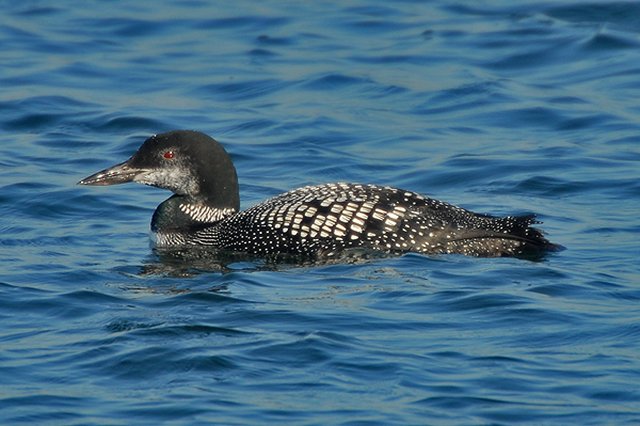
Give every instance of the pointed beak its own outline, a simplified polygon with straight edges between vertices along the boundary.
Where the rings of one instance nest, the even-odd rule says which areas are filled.
[[[146,172],[146,170],[129,166],[129,161],[124,162],[98,172],[83,179],[77,183],[80,185],[105,186],[119,184],[133,181],[136,176],[142,173]]]

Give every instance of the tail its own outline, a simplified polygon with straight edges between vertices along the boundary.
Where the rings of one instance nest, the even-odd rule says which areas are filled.
[[[550,252],[562,250],[562,246],[552,243],[544,236],[542,231],[531,225],[542,223],[537,221],[535,214],[519,216],[509,216],[500,218],[489,216],[480,216],[483,223],[483,227],[461,230],[456,237],[451,239],[449,245],[453,252],[468,254],[485,257],[494,257],[511,256],[527,258],[539,258]]]

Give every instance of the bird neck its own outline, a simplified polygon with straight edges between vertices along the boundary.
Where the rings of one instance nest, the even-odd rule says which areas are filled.
[[[154,212],[151,223],[151,231],[158,233],[184,233],[212,225],[227,217],[231,216],[237,213],[239,209],[238,204],[220,203],[214,203],[209,201],[203,197],[196,197],[185,195],[178,195],[176,194],[171,197],[160,204]]]
[[[189,164],[182,167],[188,171],[200,171],[191,175],[196,184],[190,193],[175,194],[158,206],[152,218],[151,229],[155,232],[178,233],[185,233],[214,224],[227,217],[237,213],[240,207],[239,188],[236,169],[230,157],[221,145],[214,141],[204,148],[191,152]]]

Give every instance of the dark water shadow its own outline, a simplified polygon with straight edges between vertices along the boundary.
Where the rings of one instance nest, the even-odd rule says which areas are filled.
[[[299,255],[277,255],[265,257],[200,248],[189,248],[187,249],[154,249],[152,254],[135,275],[142,276],[162,276],[174,278],[192,278],[205,273],[214,273],[223,275],[239,272],[273,272],[304,268],[316,268],[335,265],[357,265],[375,262],[384,259],[400,257],[409,253],[390,253],[362,248],[355,248],[346,250],[334,257],[310,257]],[[526,252],[513,257],[523,260],[533,262],[543,262],[558,252],[566,249],[562,246],[554,245],[553,250],[530,252]],[[426,255],[410,253],[419,256],[424,256],[426,260],[433,257],[441,258],[448,256],[442,254]]]
[[[379,259],[398,256],[397,255],[359,248],[346,250],[337,257],[311,257],[299,255],[279,255],[260,257],[243,253],[236,253],[199,248],[190,248],[188,249],[154,249],[153,253],[142,267],[139,273],[140,276],[156,275],[184,278],[194,277],[203,273],[212,273],[227,274],[237,272],[283,271],[300,268],[310,268],[341,264],[359,264],[366,263]]]

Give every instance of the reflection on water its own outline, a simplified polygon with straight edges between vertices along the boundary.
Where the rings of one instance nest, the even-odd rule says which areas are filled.
[[[392,256],[379,251],[361,248],[354,248],[345,250],[337,256],[329,258],[322,258],[291,255],[279,255],[260,257],[239,253],[230,253],[209,248],[169,249],[165,248],[159,249],[157,248],[153,250],[154,255],[150,257],[143,267],[141,273],[143,275],[164,275],[184,278],[207,272],[227,273],[241,271],[247,272],[254,271],[282,271],[294,268],[309,268],[340,264],[356,264],[370,262]]]

